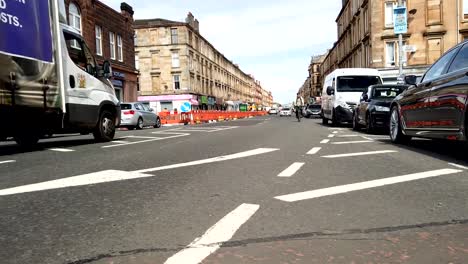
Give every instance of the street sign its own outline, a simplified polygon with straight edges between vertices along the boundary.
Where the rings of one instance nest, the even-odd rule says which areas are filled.
[[[395,7],[394,10],[394,33],[397,34],[403,34],[407,33],[407,11],[406,7]]]
[[[0,53],[47,62],[53,62],[53,52],[51,28],[49,12],[49,1],[26,1],[22,0],[12,1],[0,0]]]
[[[181,112],[190,112],[191,110],[191,104],[188,102],[183,102],[185,103],[181,104],[181,108],[180,106]]]
[[[414,45],[404,45],[403,48],[404,51],[409,53],[413,53],[416,52],[417,49],[416,48]]]

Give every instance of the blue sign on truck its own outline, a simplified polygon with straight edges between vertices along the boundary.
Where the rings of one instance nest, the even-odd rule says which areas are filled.
[[[47,62],[53,62],[53,53],[52,36],[49,9],[49,0],[0,0],[0,41],[0,52],[5,54]]]

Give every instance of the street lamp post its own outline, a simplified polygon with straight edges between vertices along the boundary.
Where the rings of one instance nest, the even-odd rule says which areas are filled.
[[[403,36],[400,32],[400,34],[398,34],[399,44],[399,75],[400,77],[403,73],[403,40]],[[398,7],[402,7],[403,6],[403,2],[402,0],[398,0]]]

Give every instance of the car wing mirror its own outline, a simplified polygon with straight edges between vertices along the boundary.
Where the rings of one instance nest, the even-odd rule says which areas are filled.
[[[333,87],[329,86],[328,86],[326,90],[328,96],[329,95],[330,96],[334,94],[334,91]]]
[[[406,84],[411,85],[416,85],[418,81],[418,77],[414,75],[408,75],[407,77],[406,75],[404,79]]]

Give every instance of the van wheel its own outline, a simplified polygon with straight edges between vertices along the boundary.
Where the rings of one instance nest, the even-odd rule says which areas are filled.
[[[339,124],[339,120],[337,119],[335,109],[333,109],[332,114],[332,126],[338,126]]]
[[[324,117],[322,117],[322,124],[324,125],[328,125],[328,119],[327,119]]]
[[[26,148],[28,149],[33,147],[37,144],[39,140],[39,136],[35,133],[34,132],[32,133],[20,133],[14,136],[14,139],[18,145],[22,148]]]
[[[115,135],[115,117],[112,113],[107,110],[103,110],[100,115],[99,121],[98,124],[93,132],[93,135],[96,141],[101,142],[107,142],[112,141]]]
[[[400,117],[399,115],[397,106],[395,106],[391,109],[390,124],[389,128],[390,126],[389,132],[392,143],[401,144],[409,142],[412,138],[409,136],[404,135],[402,131]]]
[[[142,130],[144,126],[143,119],[141,118],[139,118],[137,122],[136,129],[138,130]]]

